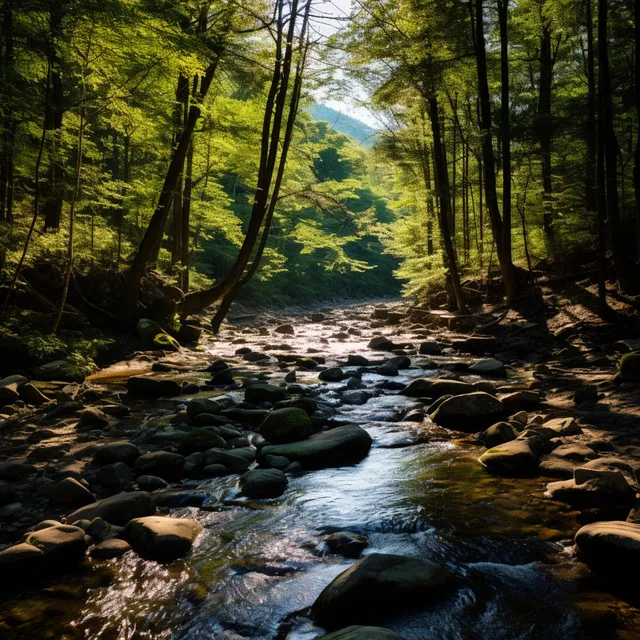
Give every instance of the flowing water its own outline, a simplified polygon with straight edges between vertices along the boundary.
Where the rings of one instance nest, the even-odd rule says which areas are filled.
[[[360,406],[340,406],[340,414],[367,429],[375,442],[368,457],[356,466],[314,471],[291,477],[287,492],[279,499],[257,502],[237,500],[236,476],[192,483],[193,488],[207,495],[204,509],[182,508],[172,514],[196,519],[205,527],[188,558],[168,565],[145,561],[130,553],[119,559],[94,564],[38,590],[26,591],[5,605],[0,621],[0,637],[19,627],[27,638],[148,639],[273,639],[306,640],[323,635],[303,614],[323,588],[353,562],[325,552],[322,535],[347,529],[369,537],[369,552],[397,553],[444,563],[459,576],[459,587],[425,610],[412,610],[381,622],[408,640],[444,639],[522,640],[531,639],[633,638],[637,612],[593,584],[586,569],[572,557],[572,535],[578,527],[573,512],[543,498],[544,479],[513,480],[490,477],[476,461],[481,449],[468,438],[462,440],[427,421],[421,424],[398,421],[398,416],[417,402],[388,390]],[[364,347],[357,338],[351,343],[317,345],[332,358]],[[321,399],[337,404],[339,384],[322,385]],[[308,347],[317,330],[309,324],[295,339]],[[139,407],[138,415],[157,415],[170,410],[168,406]],[[401,381],[438,372],[413,368],[402,373]],[[364,386],[373,388],[385,378],[365,373]],[[317,373],[308,373],[306,382],[317,385]]]

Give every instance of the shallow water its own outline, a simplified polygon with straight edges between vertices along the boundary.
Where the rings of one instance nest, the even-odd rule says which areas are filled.
[[[426,610],[412,611],[380,622],[409,640],[452,639],[514,640],[636,637],[637,611],[598,589],[583,566],[572,557],[571,539],[578,526],[573,512],[542,497],[544,479],[502,479],[489,476],[475,460],[481,450],[468,438],[462,440],[427,421],[420,424],[396,421],[401,413],[419,402],[386,391],[361,406],[342,406],[339,413],[367,429],[375,442],[368,457],[358,465],[293,475],[286,492],[280,499],[257,502],[237,500],[236,476],[192,484],[210,497],[204,510],[189,508],[171,511],[175,515],[196,518],[204,527],[189,558],[164,566],[129,555],[91,567],[5,604],[0,620],[0,637],[83,638],[88,640],[163,639],[271,639],[308,640],[324,634],[304,614],[323,588],[353,562],[324,552],[322,535],[346,529],[369,537],[367,552],[400,553],[444,563],[459,576],[459,586]],[[436,370],[411,369],[395,380],[435,374]],[[366,373],[362,379],[368,389],[385,378]],[[332,350],[334,355],[357,351],[358,342]],[[325,385],[322,394],[331,400],[338,385]],[[308,324],[297,340],[309,340],[314,326]],[[310,372],[307,378],[315,383],[318,375]]]

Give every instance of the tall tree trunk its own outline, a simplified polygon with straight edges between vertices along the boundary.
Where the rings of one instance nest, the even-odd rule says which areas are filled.
[[[14,76],[14,44],[13,21],[13,0],[5,0],[2,15],[2,39],[4,46],[2,65],[3,65],[3,80],[2,133],[2,151],[0,169],[0,220],[11,224],[13,220],[13,189],[14,167],[14,146],[16,127],[16,120],[14,115],[13,92],[13,87],[16,80]]]
[[[540,41],[540,77],[538,115],[539,136],[540,142],[544,208],[543,221],[543,226],[546,236],[550,238],[553,234],[553,203],[552,180],[551,152],[552,142],[552,123],[551,100],[553,69],[553,63],[550,20],[543,18],[543,23]]]
[[[502,150],[503,172],[503,199],[502,222],[502,249],[501,266],[505,293],[508,298],[513,298],[517,293],[516,273],[512,263],[512,201],[511,139],[510,118],[510,95],[508,49],[508,0],[498,0],[498,5],[501,59],[501,119],[500,126]]]
[[[640,264],[640,0],[634,0],[634,43],[635,47],[634,66],[634,81],[635,85],[634,90],[637,116],[636,131],[636,140],[634,156],[634,166],[633,175],[636,205],[636,258]]]
[[[457,194],[457,128],[454,123],[452,127],[452,175],[451,204],[450,231],[454,245],[456,245],[456,216]],[[457,94],[452,102],[452,107],[454,120],[457,120]]]
[[[189,289],[189,259],[190,219],[193,179],[192,180],[193,168],[193,141],[187,154],[184,187],[183,198],[182,221],[182,240],[180,261],[181,263],[181,288],[183,292],[187,293]]]
[[[442,140],[438,100],[435,96],[429,98],[429,110],[434,148],[435,163],[436,185],[440,204],[439,209],[439,224],[444,250],[445,264],[453,291],[457,310],[462,312],[465,308],[465,303],[459,276],[456,252],[451,238],[449,224],[449,215],[450,201],[448,172],[445,162],[444,145]]]
[[[51,77],[51,90],[45,104],[45,126],[50,135],[47,181],[43,187],[43,199],[44,231],[57,230],[60,226],[64,194],[64,172],[60,155],[60,141],[64,109],[63,102],[64,98],[63,87],[58,49],[58,43],[62,36],[62,25],[64,9],[64,2],[60,0],[50,4],[49,29],[47,44],[47,56]]]
[[[153,256],[157,245],[161,240],[166,220],[171,207],[173,197],[180,175],[182,171],[195,126],[201,114],[201,105],[208,92],[218,66],[219,58],[216,58],[208,67],[201,81],[197,102],[193,102],[190,107],[183,134],[176,148],[173,152],[156,208],[140,245],[131,265],[123,293],[120,314],[121,322],[126,324],[132,321],[138,300],[140,285],[147,264]]]
[[[617,163],[618,147],[613,122],[612,92],[609,63],[608,42],[608,0],[599,0],[598,15],[598,33],[599,107],[598,119],[602,121],[600,143],[603,149],[606,183],[606,213],[608,221],[612,256],[618,284],[621,290],[631,292],[637,287],[633,277],[633,269],[624,247],[620,222],[619,209]]]
[[[471,0],[473,31],[478,82],[479,104],[479,123],[484,173],[484,187],[486,198],[486,203],[499,261],[503,262],[502,255],[503,251],[502,236],[502,221],[499,208],[496,183],[495,161],[492,138],[491,98],[488,85],[485,38],[483,24],[483,0]]]
[[[597,103],[595,59],[596,51],[594,32],[592,0],[585,0],[585,17],[587,37],[587,55],[586,64],[587,86],[586,149],[585,180],[585,207],[587,212],[596,213],[599,209],[599,197],[597,189],[597,124],[596,119]]]

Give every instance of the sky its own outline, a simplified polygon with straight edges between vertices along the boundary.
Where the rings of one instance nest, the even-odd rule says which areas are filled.
[[[352,95],[355,101],[346,97],[342,100],[328,99],[320,92],[315,93],[317,101],[345,114],[358,119],[376,129],[380,129],[380,124],[369,109],[356,105],[355,102],[366,100],[367,95],[361,86],[354,86]],[[317,30],[327,36],[331,35],[339,29],[341,23],[334,18],[349,16],[352,0],[318,0],[314,10],[315,15],[321,13],[329,18],[325,21],[316,18],[314,26]]]

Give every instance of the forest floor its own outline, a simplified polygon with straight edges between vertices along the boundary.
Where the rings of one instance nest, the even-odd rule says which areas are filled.
[[[519,638],[530,622],[515,600],[546,596],[546,589],[559,590],[570,604],[547,611],[549,601],[541,601],[536,623],[540,638],[635,638],[640,614],[627,598],[614,595],[620,585],[596,581],[576,558],[572,537],[583,524],[600,521],[640,521],[636,505],[637,473],[640,473],[640,384],[613,380],[622,354],[640,347],[640,315],[635,301],[610,294],[613,317],[604,322],[597,313],[595,289],[588,281],[543,289],[545,310],[507,310],[499,305],[481,305],[468,316],[427,312],[402,301],[319,309],[312,313],[254,313],[240,308],[217,338],[205,335],[201,347],[177,352],[139,352],[93,374],[83,383],[31,380],[38,403],[12,402],[0,410],[0,566],[31,577],[25,587],[0,600],[0,633],[9,638],[42,637],[99,638],[106,628],[111,633],[142,626],[159,639],[169,627],[176,638],[217,624],[215,638],[317,638],[316,626],[310,632],[307,609],[321,588],[347,566],[334,547],[326,555],[327,534],[345,530],[368,539],[369,551],[435,557],[447,565],[476,595],[491,601],[504,627],[483,632],[483,638]],[[476,434],[498,419],[476,407],[463,409],[455,426],[438,417],[436,380],[449,395],[488,391],[503,404],[502,421],[531,438],[535,471],[513,460],[494,477],[477,461],[488,440]],[[132,545],[139,555],[146,555],[120,527],[134,517],[157,513],[188,518],[204,527],[192,556],[170,566],[144,562],[131,551],[108,561],[100,553],[106,540],[126,538],[120,552]],[[328,470],[337,464],[358,463],[368,453],[361,450],[362,428],[319,462],[308,465],[303,453],[290,445],[277,445],[268,461],[258,432],[272,407],[301,407],[310,414],[315,431],[323,435],[357,424],[369,433],[374,444],[369,455],[357,465]],[[26,532],[58,523],[81,525],[83,552],[65,551],[65,541],[48,541],[63,559],[45,579],[33,577],[33,560],[16,547]],[[238,489],[238,473],[254,466],[284,471],[283,497],[255,500]],[[473,608],[460,614],[460,599],[427,623],[446,637],[473,637],[481,625],[481,613]],[[385,624],[408,640],[419,639],[415,614],[396,616],[398,603],[385,603]],[[576,485],[575,469],[614,473],[615,483]],[[469,578],[472,563],[485,561],[493,565],[490,576]],[[496,566],[528,567],[520,577],[498,578]],[[542,581],[535,563],[552,566],[553,586]],[[105,534],[88,521],[95,515],[112,521]],[[200,419],[188,406],[215,399]],[[426,540],[423,532],[433,526],[448,544]],[[105,500],[123,501],[115,512],[102,508]],[[264,519],[256,523],[241,514],[253,510]],[[191,432],[205,439],[185,446]],[[122,457],[97,453],[122,448]],[[434,494],[442,491],[444,501],[433,507]],[[540,594],[522,595],[534,582]],[[191,588],[184,604],[180,595],[186,583]],[[136,595],[135,607],[118,599]],[[488,595],[483,584],[488,580],[496,594]],[[483,536],[481,542],[469,542],[469,536]]]

